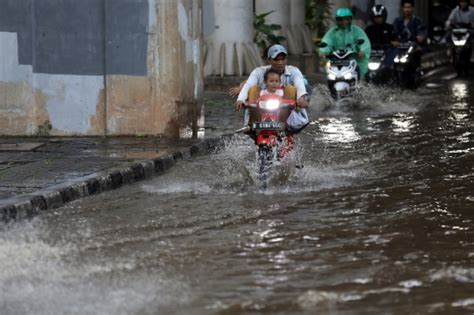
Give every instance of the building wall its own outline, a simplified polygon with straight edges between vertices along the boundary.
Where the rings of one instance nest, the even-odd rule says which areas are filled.
[[[179,135],[179,129],[192,124],[202,91],[201,40],[201,15],[202,1],[184,0],[173,1],[163,0],[21,0],[1,0],[0,21],[0,135],[33,135],[48,122],[52,125],[51,135],[97,135],[154,134]]]

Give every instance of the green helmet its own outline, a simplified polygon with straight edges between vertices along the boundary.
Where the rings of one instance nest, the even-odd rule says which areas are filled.
[[[352,18],[353,16],[352,12],[349,8],[345,7],[344,7],[337,9],[336,14],[336,19],[341,18],[345,18],[347,17]]]

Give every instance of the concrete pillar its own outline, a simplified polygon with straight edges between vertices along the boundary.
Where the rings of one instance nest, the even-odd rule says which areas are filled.
[[[306,13],[305,0],[291,0],[290,11],[290,24],[293,25],[304,25],[305,23],[305,17]]]
[[[274,12],[267,16],[266,20],[268,24],[274,24],[281,25],[283,29],[283,27],[287,27],[290,23],[291,16],[290,11],[290,2],[295,1],[281,0],[255,0],[255,14],[259,15],[267,12],[274,11]]]
[[[205,40],[206,46],[205,71],[205,75],[239,75],[248,74],[257,66],[263,64],[258,48],[253,42],[254,31],[253,26],[254,17],[252,0],[206,0],[204,9],[206,18],[204,28],[206,31],[206,36]]]
[[[308,28],[305,24],[305,0],[294,0],[290,1],[282,0],[255,0],[255,10],[257,15],[272,11],[275,11],[267,16],[266,20],[268,24],[276,24],[281,26],[282,28],[279,34],[285,36],[286,40],[285,44],[290,55],[299,55],[303,53],[311,53],[313,49],[310,30]]]
[[[202,61],[203,57],[201,28],[202,22],[202,0],[179,0],[175,1],[161,0],[151,0],[155,2],[150,12],[152,21],[150,28],[152,38],[149,47],[148,63],[150,84],[143,83],[144,88],[136,87],[145,90],[150,88],[150,93],[144,104],[150,104],[150,111],[146,118],[153,127],[152,133],[163,134],[173,137],[183,136],[183,130],[187,130],[186,136],[190,135],[198,117],[200,101],[204,84],[203,80]],[[126,97],[138,97],[133,94]],[[121,103],[115,103],[117,107]]]

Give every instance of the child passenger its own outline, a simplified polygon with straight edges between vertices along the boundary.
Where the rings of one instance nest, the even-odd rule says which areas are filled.
[[[267,95],[276,95],[282,97],[283,97],[284,93],[284,88],[281,83],[280,74],[271,68],[265,72],[264,77],[264,83],[266,88],[260,91],[260,96]]]

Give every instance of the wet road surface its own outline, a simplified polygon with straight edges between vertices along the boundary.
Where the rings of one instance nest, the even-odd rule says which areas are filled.
[[[474,81],[453,79],[448,72],[441,72],[415,92],[366,87],[356,102],[357,108],[339,108],[323,97],[311,103],[313,123],[298,137],[295,154],[279,166],[266,192],[260,192],[255,170],[255,148],[246,136],[236,136],[222,151],[181,162],[165,175],[115,191],[75,202],[63,208],[46,213],[32,221],[0,227],[0,314],[403,314],[472,314],[474,310],[474,162],[473,117]],[[325,94],[325,87],[317,87],[318,95]],[[294,164],[304,164],[304,169],[295,169]]]

